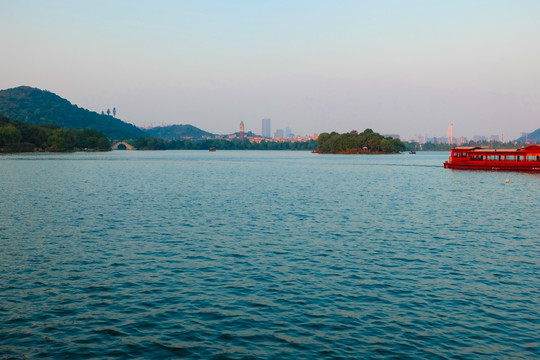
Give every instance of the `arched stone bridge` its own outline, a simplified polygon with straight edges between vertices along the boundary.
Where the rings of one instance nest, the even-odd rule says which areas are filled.
[[[110,148],[113,150],[135,150],[135,148],[131,145],[125,142],[117,142]]]

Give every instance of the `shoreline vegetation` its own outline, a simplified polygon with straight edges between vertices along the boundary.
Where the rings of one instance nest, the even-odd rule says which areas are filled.
[[[110,142],[103,132],[89,129],[64,129],[56,125],[51,124],[43,125],[32,125],[18,121],[12,121],[4,115],[0,115],[0,152],[5,153],[30,152],[58,152],[85,151],[110,151]]]
[[[239,139],[239,133],[231,134],[231,138],[213,134],[190,125],[171,125],[146,129],[140,128],[116,118],[116,107],[110,116],[110,109],[100,114],[77,106],[49,91],[25,86],[20,86],[12,89],[0,90],[0,153],[37,152],[109,151],[112,145],[121,142],[131,145],[137,150],[208,150],[212,148],[219,150],[289,150],[312,151],[327,154],[388,154],[412,151],[448,151],[457,146],[474,146],[497,149],[506,148],[518,148],[535,142],[540,143],[540,128],[514,141],[507,142],[491,141],[470,142],[457,145],[444,142],[427,143],[405,142],[381,135],[368,128],[361,133],[354,131],[342,134],[334,132],[320,134],[318,140],[300,141],[285,139],[276,140],[270,139],[257,142]],[[246,138],[259,136],[248,131]]]
[[[161,138],[150,137],[146,138],[139,138],[132,141],[126,141],[131,144],[138,150],[208,150],[211,148],[218,150],[290,150],[309,151],[317,149],[317,141],[313,140],[302,142],[283,141],[279,142],[270,141],[252,142],[246,139],[242,140],[235,139],[231,140],[218,139],[196,140],[166,140]]]
[[[432,144],[405,143],[397,139],[382,136],[369,128],[360,133],[354,130],[348,133],[340,134],[334,132],[320,134],[318,140],[310,140],[305,142],[283,141],[279,142],[271,141],[252,142],[238,139],[171,140],[155,137],[141,137],[134,139],[127,139],[122,141],[131,145],[137,150],[208,150],[212,148],[219,150],[277,150],[314,151],[324,154],[394,154],[406,151],[449,151],[454,147],[459,145],[442,143]],[[111,151],[111,140],[101,131],[89,129],[67,129],[55,124],[46,124],[34,125],[19,121],[13,121],[6,116],[0,114],[0,153],[41,152],[107,151]],[[508,148],[517,148],[528,145],[520,142],[470,142],[458,146],[474,146],[497,149]]]

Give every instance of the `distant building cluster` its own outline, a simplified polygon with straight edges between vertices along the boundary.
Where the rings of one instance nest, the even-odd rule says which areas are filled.
[[[251,142],[260,143],[261,141],[272,142],[305,142],[318,139],[318,134],[314,134],[311,136],[297,136],[291,131],[290,127],[285,127],[285,129],[276,129],[272,136],[271,119],[269,118],[265,118],[261,120],[261,135],[255,135],[251,132],[245,133],[245,126],[243,121],[240,122],[239,132],[227,136],[228,139],[237,139],[242,140],[246,139]]]
[[[488,136],[476,135],[470,139],[466,137],[462,137],[456,138],[453,134],[453,124],[450,124],[447,130],[447,137],[429,137],[418,135],[416,135],[406,141],[411,142],[415,142],[421,145],[426,143],[441,144],[446,144],[459,145],[469,143],[470,141],[477,142],[505,142],[504,134],[498,135],[492,135]],[[525,142],[531,144],[535,144],[536,140],[527,138],[528,133],[521,133],[520,137],[524,137],[526,139]]]
[[[468,143],[471,141],[478,142],[484,142],[488,141],[493,142],[500,142],[504,141],[502,136],[497,135],[485,136],[481,136],[477,135],[470,139],[466,137],[461,137],[457,138],[453,136],[451,137],[428,137],[417,135],[407,140],[409,142],[415,142],[419,144],[431,143],[436,144],[453,144],[458,145]]]

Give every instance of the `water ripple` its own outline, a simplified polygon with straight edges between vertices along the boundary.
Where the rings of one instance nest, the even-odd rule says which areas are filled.
[[[419,154],[415,157],[387,157],[315,156],[303,153],[246,152],[115,152],[107,154],[30,155],[0,160],[0,184],[3,194],[0,230],[0,262],[5,268],[0,280],[0,353],[3,359],[40,358],[198,358],[202,359],[363,358],[379,359],[456,358],[524,359],[539,358],[540,309],[540,223],[527,210],[540,195],[539,177],[525,174],[447,171],[440,166],[446,154]]]

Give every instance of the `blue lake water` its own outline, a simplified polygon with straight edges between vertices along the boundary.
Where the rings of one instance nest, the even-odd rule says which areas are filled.
[[[0,354],[2,359],[45,358],[63,359],[108,358],[292,359],[300,358],[491,359],[540,359],[540,221],[539,216],[540,174],[448,170],[441,165],[449,153],[428,153],[370,156],[320,155],[306,152],[240,151],[189,151],[141,152],[118,151],[106,153],[0,155]]]

